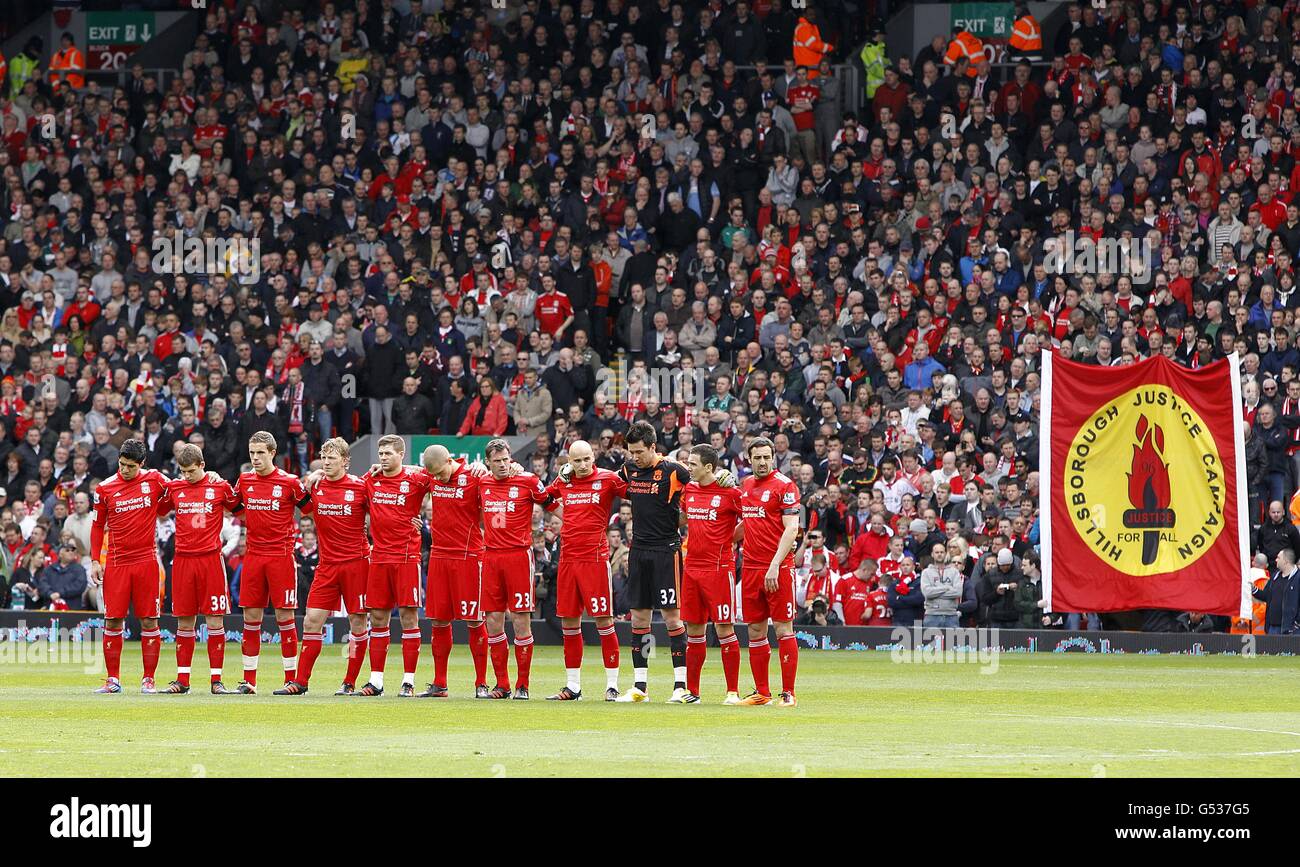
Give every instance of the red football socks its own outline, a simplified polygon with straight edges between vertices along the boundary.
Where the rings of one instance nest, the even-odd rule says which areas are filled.
[[[360,672],[361,667],[367,656],[367,652],[369,636],[369,629],[359,632],[352,632],[348,653],[347,671],[344,682],[355,685]]]
[[[517,671],[516,687],[528,688],[532,654],[533,650],[533,639],[531,634],[520,638],[515,638],[514,649]],[[567,654],[567,638],[566,640],[566,656]]]
[[[771,651],[767,638],[765,637],[756,641],[751,641],[749,645],[749,658],[756,691],[761,694],[770,697],[769,675],[768,671]]]
[[[447,687],[447,676],[448,662],[453,643],[452,629],[451,625],[443,626],[433,625],[432,630],[432,638],[431,642],[434,657],[435,669],[433,684],[443,688]]]
[[[686,660],[687,675],[686,686],[687,690],[695,695],[700,695],[700,685],[701,673],[707,652],[706,636],[687,636]]]
[[[739,643],[736,634],[732,633],[731,635],[719,639],[723,670],[726,683],[726,691],[731,692],[738,692],[739,671],[740,665]]]
[[[581,628],[562,628],[564,665],[566,669],[581,669],[584,648]]]
[[[478,624],[468,626],[469,640],[470,649],[475,669],[475,685],[486,684],[486,674],[488,659],[488,638],[485,623],[479,622]]]
[[[404,670],[404,674],[413,676],[417,670],[420,653],[421,638],[419,628],[411,630],[402,630],[402,646]]]
[[[246,621],[243,628],[241,645],[242,649],[244,676],[244,681],[251,685],[256,686],[258,661],[260,653],[261,631],[261,622],[251,623]]]
[[[281,646],[282,658],[284,669],[284,679],[286,683],[296,680],[296,666],[298,643],[296,623],[293,619],[278,623]]]
[[[161,648],[161,634],[159,628],[151,630],[141,631],[143,670],[143,677],[154,678],[159,660]]]
[[[791,633],[781,637],[779,641],[779,650],[782,681],[782,691],[793,695],[798,664],[798,642],[795,634]]]
[[[297,669],[297,678],[300,683],[308,686],[314,665],[322,650],[323,634],[318,631],[312,632],[304,631],[302,638],[302,647]]]
[[[487,638],[489,653],[496,681],[496,686],[507,690],[510,684],[508,671],[509,645],[504,631],[496,635],[492,635]]]
[[[210,681],[215,682],[222,680],[226,639],[224,628],[217,630],[208,630],[207,649],[210,668]]]
[[[192,629],[178,629],[176,633],[176,643],[177,681],[186,686],[190,685],[191,668],[196,644],[196,632]]]
[[[107,672],[107,677],[116,680],[120,680],[120,664],[123,642],[123,630],[104,629],[102,635],[102,646]]]
[[[386,627],[382,629],[371,628],[369,642],[369,658],[372,672],[381,673],[385,670],[386,660],[389,644],[390,630]]]
[[[620,650],[617,636],[614,626],[611,625],[605,629],[598,629],[602,650],[603,661],[605,669],[618,669],[620,664]]]

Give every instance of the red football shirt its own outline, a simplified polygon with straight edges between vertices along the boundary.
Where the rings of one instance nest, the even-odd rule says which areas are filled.
[[[733,542],[735,530],[741,514],[741,498],[739,488],[723,488],[716,484],[703,486],[691,481],[682,491],[680,507],[687,520],[687,539],[685,549],[685,563],[690,568],[708,571],[726,567],[734,567],[735,559]]]
[[[213,484],[205,478],[193,484],[181,478],[166,481],[164,486],[165,496],[159,500],[159,514],[163,516],[174,509],[176,513],[175,551],[179,554],[206,554],[220,551],[222,547],[220,536],[223,524],[224,510],[238,506],[239,499],[231,485],[223,480]]]
[[[628,483],[615,472],[596,467],[585,479],[573,475],[567,484],[558,478],[547,488],[547,494],[555,498],[564,509],[561,531],[561,556],[572,560],[607,561],[609,556],[607,532],[611,507],[615,498],[625,496]]]
[[[870,626],[891,626],[893,613],[888,603],[888,598],[885,590],[877,588],[869,594],[864,624]]]
[[[481,557],[484,550],[483,533],[480,524],[482,512],[481,480],[469,472],[466,463],[462,461],[446,481],[441,481],[429,476],[433,513],[430,554],[431,559],[461,560]]]
[[[799,492],[794,482],[783,473],[773,472],[763,479],[752,476],[746,478],[741,484],[742,514],[745,529],[742,550],[743,562],[751,568],[767,568],[775,555],[784,531],[783,516],[799,514]],[[785,558],[784,564],[793,565],[793,552]]]
[[[424,470],[404,465],[395,476],[367,473],[365,477],[369,504],[371,537],[374,541],[370,556],[371,563],[395,563],[418,562],[421,555],[421,533],[413,526],[411,519],[420,515],[424,497],[428,492],[432,479]]]
[[[861,580],[855,575],[851,575],[840,581],[836,589],[836,596],[842,607],[844,621],[845,625],[854,626],[866,623],[865,618],[872,606],[871,599],[872,592],[869,584]]]
[[[488,550],[515,550],[531,547],[533,503],[545,503],[549,499],[540,479],[531,473],[524,473],[498,481],[495,477],[486,477],[480,480],[485,545]]]
[[[814,129],[815,108],[820,96],[820,90],[817,86],[809,84],[804,86],[792,86],[787,91],[787,99],[792,107],[798,99],[806,99],[814,108],[804,112],[791,112],[796,129],[800,131]]]
[[[246,528],[247,554],[270,557],[293,554],[297,528],[294,508],[304,500],[306,493],[301,481],[298,477],[277,468],[263,477],[252,471],[241,474],[237,486],[237,493],[244,508],[243,519]]]
[[[573,313],[573,308],[567,296],[560,292],[544,293],[538,297],[535,307],[535,314],[540,330],[555,335],[560,327]]]
[[[158,499],[164,495],[164,488],[168,480],[156,470],[141,470],[131,481],[125,481],[116,472],[93,490],[93,508],[92,557],[99,559],[102,548],[104,531],[109,532],[107,564],[120,565],[156,560],[156,527]]]
[[[314,513],[321,563],[341,564],[370,556],[370,544],[366,534],[366,520],[368,509],[368,497],[366,481],[354,475],[345,474],[338,480],[322,479],[311,492],[311,499],[302,511]]]

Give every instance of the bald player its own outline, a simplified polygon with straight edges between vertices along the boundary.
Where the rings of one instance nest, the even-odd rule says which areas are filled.
[[[616,498],[626,496],[628,482],[615,472],[595,467],[593,450],[587,441],[578,440],[569,447],[567,464],[545,492],[559,504],[563,518],[557,581],[556,612],[562,622],[566,685],[547,700],[572,701],[581,699],[581,668],[583,653],[581,621],[584,611],[594,617],[600,638],[607,681],[605,701],[618,700],[619,646],[614,627],[612,582],[607,534],[610,510]]]

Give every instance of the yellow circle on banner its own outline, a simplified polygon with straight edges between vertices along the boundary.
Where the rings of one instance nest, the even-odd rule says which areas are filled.
[[[1059,482],[1073,525],[1095,556],[1117,571],[1138,577],[1166,573],[1190,566],[1212,547],[1225,525],[1226,492],[1222,462],[1213,436],[1195,410],[1166,385],[1144,385],[1100,406],[1079,428],[1060,467]]]

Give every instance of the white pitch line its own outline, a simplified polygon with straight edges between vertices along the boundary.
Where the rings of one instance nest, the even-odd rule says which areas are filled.
[[[1264,729],[1217,724],[1176,721],[1148,720],[1083,716],[1045,716],[1030,714],[1018,714],[1002,712],[988,712],[987,716],[994,716],[1047,721],[1081,721],[1118,723],[1136,725],[1147,725],[1226,730],[1300,737],[1300,732]]]

